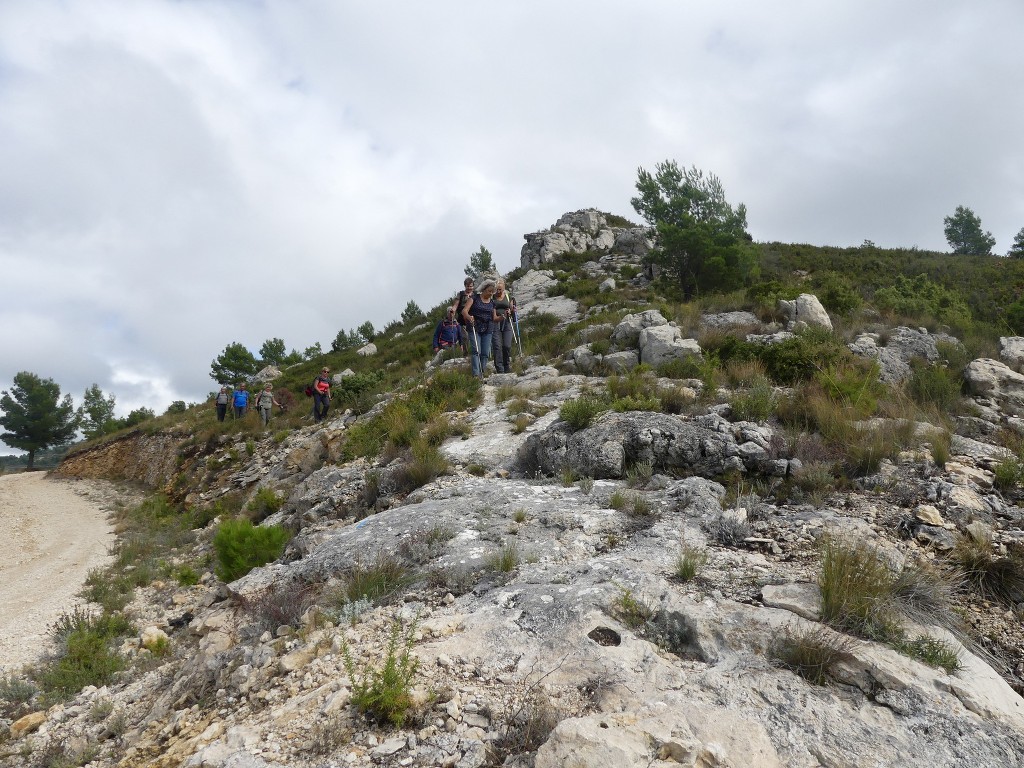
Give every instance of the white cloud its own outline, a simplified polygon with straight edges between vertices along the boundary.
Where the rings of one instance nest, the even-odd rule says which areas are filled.
[[[8,0],[0,5],[0,264],[2,275],[0,389],[21,369],[52,377],[77,397],[94,381],[118,395],[119,406],[163,408],[173,399],[197,400],[210,391],[209,362],[231,341],[253,348],[275,335],[299,350],[369,319],[379,327],[397,316],[410,297],[427,309],[457,288],[470,253],[485,243],[505,269],[517,266],[523,234],[549,226],[565,211],[592,206],[629,216],[636,168],[672,158],[719,174],[731,200],[746,203],[754,237],[847,246],[869,238],[882,245],[944,248],[941,219],[960,203],[974,208],[1003,251],[1024,223],[1022,58],[1016,38],[1024,8],[1010,0],[907,2],[660,3],[652,2],[407,3],[400,6],[336,0],[190,1],[141,0]]]

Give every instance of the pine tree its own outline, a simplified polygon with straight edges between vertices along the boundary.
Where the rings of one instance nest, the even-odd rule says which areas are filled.
[[[78,428],[78,418],[70,395],[60,396],[60,387],[51,379],[42,379],[34,373],[20,372],[14,376],[14,386],[0,396],[0,408],[4,412],[0,419],[0,426],[8,430],[0,434],[0,438],[9,445],[28,452],[28,469],[33,469],[36,450],[63,445],[72,440]]]

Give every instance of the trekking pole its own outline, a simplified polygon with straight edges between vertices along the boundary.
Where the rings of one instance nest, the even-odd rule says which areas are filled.
[[[520,352],[520,356],[522,356],[522,348],[514,325],[510,320],[509,325],[509,329],[512,331],[513,337],[517,344]]]
[[[514,308],[513,313],[514,326],[513,331],[514,337],[519,348],[520,354],[521,357],[523,353],[521,342],[521,332],[519,328],[518,310]]]
[[[480,356],[480,351],[479,342],[474,323],[471,327],[473,335],[473,351],[471,351],[471,355],[475,355],[479,360]],[[481,369],[481,375],[483,372]]]

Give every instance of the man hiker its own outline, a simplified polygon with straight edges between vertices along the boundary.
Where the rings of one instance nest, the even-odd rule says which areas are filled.
[[[229,392],[227,386],[222,386],[215,400],[217,420],[222,423],[225,419],[227,408],[230,398]]]
[[[461,327],[455,318],[455,311],[453,307],[449,307],[445,317],[438,323],[433,337],[432,348],[435,356],[430,365],[437,365],[446,351],[457,346],[464,346],[464,340]]]
[[[234,393],[233,399],[234,415],[234,419],[239,419],[245,416],[248,410],[249,400],[249,393],[245,383],[241,383]]]

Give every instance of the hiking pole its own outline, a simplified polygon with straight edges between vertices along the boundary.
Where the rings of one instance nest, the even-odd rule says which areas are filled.
[[[523,354],[521,342],[521,331],[519,328],[518,310],[513,308],[513,318],[514,322],[513,333],[519,349],[521,357]]]
[[[517,344],[520,352],[520,356],[522,356],[522,348],[514,325],[510,320],[509,325],[509,329],[512,331],[513,337]]]
[[[480,353],[479,340],[476,331],[475,326],[475,322],[471,326],[473,337],[473,346],[474,350],[470,353],[476,356],[479,361],[480,357]],[[481,375],[484,373],[481,369]],[[471,360],[472,363],[472,357]],[[472,371],[472,365],[471,368]]]

